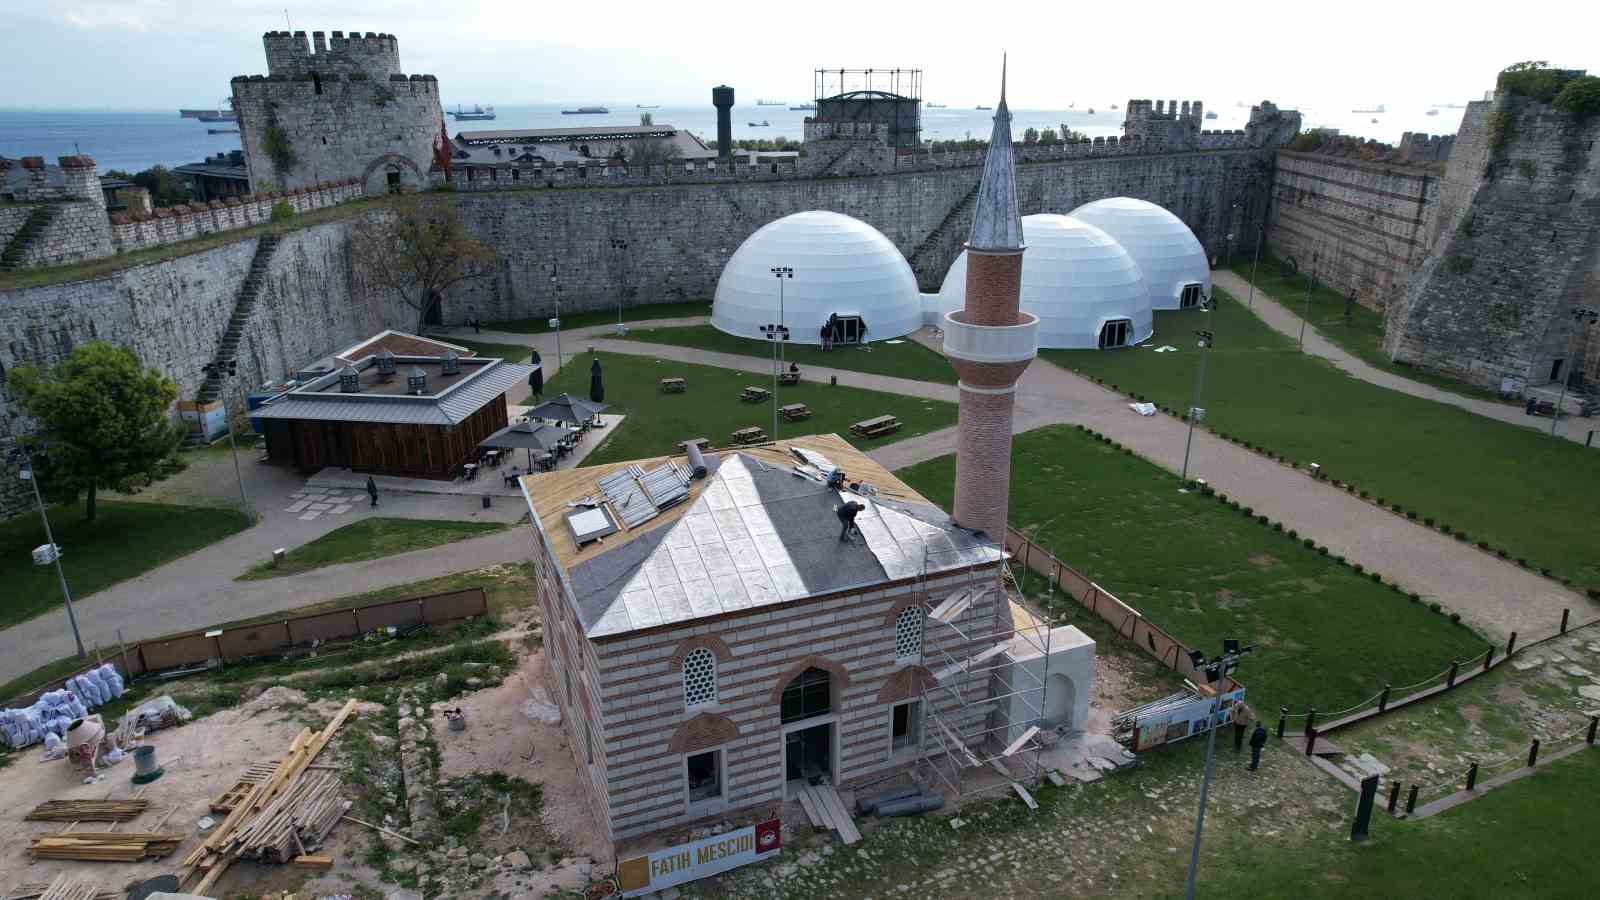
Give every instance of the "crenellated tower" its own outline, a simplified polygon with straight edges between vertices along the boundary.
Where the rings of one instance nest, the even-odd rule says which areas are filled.
[[[975,204],[969,239],[965,307],[944,315],[944,351],[959,377],[959,409],[954,521],[966,528],[981,531],[1003,545],[1006,533],[1015,384],[1037,353],[1037,316],[1020,310],[1020,288],[1024,245],[1015,178],[1015,166],[1003,67],[1001,91]]]

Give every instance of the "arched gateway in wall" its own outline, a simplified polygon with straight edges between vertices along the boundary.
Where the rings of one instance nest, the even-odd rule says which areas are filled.
[[[386,153],[372,160],[363,171],[362,177],[365,193],[369,196],[398,191],[403,186],[417,191],[428,187],[428,176],[413,160],[400,154]],[[405,171],[411,172],[414,180],[406,180]]]

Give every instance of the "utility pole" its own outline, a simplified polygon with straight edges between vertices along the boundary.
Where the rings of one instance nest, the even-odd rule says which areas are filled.
[[[1194,330],[1198,340],[1199,359],[1194,398],[1188,414],[1188,427],[1184,459],[1180,481],[1180,489],[1186,489],[1188,480],[1187,475],[1195,423],[1200,414],[1200,404],[1205,376],[1207,353],[1214,341],[1214,333],[1209,330]]]
[[[1567,387],[1571,380],[1573,364],[1577,354],[1577,336],[1581,336],[1585,325],[1593,326],[1600,317],[1600,311],[1590,308],[1581,307],[1573,309],[1572,314],[1577,327],[1574,340],[1569,343],[1569,349],[1566,372],[1562,373],[1560,393],[1552,415],[1551,436],[1555,438]]]
[[[253,523],[253,513],[247,495],[240,467],[232,420],[229,415],[226,396],[227,391],[224,387],[218,392],[222,407],[241,500],[241,510],[246,520],[247,527]],[[237,375],[237,361],[231,359],[225,363],[214,362],[205,364],[202,369],[208,377],[214,377],[220,385],[223,377],[231,377]],[[201,426],[203,432],[204,424],[202,419]]]
[[[48,447],[42,446],[35,447],[14,447],[7,453],[8,461],[19,466],[19,477],[30,482],[47,539],[50,554],[58,576],[58,581],[75,642],[78,659],[86,658],[86,654],[72,604],[72,600],[61,562],[61,548],[55,543],[46,508],[33,466],[33,460],[44,457]]]
[[[1237,668],[1238,660],[1254,651],[1253,645],[1244,647],[1235,639],[1224,639],[1224,653],[1209,660],[1198,650],[1188,651],[1197,674],[1203,674],[1207,684],[1213,688],[1213,698],[1209,713],[1207,749],[1185,896],[1189,900],[1194,900],[1204,820],[1213,766],[1215,740],[1221,703],[1222,681]]]
[[[1313,281],[1313,271],[1319,255],[1313,254],[1312,265],[1307,270],[1307,276],[1304,311],[1302,317],[1302,323],[1297,342],[1297,349],[1303,351],[1303,341],[1311,304]]]
[[[1258,224],[1258,238],[1255,244],[1254,258],[1252,263],[1247,308],[1253,312],[1253,304],[1254,282],[1257,276],[1257,269],[1259,262],[1262,243],[1264,236],[1264,226]]]
[[[549,321],[550,327],[554,328],[557,344],[556,371],[558,375],[563,363],[561,349],[560,320],[560,288],[555,267],[552,266],[550,278],[555,314]]]
[[[623,311],[624,300],[627,290],[627,274],[624,266],[619,264],[618,311],[617,334],[620,338],[624,334]],[[611,238],[609,244],[614,251],[619,251],[618,258],[625,263],[628,244],[627,239],[617,238]]]

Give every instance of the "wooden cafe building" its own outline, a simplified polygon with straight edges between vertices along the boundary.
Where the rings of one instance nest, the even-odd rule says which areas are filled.
[[[450,480],[460,474],[462,464],[476,461],[479,442],[508,424],[506,391],[527,380],[534,367],[486,357],[460,356],[451,351],[438,356],[398,355],[385,348],[358,359],[352,359],[277,396],[251,412],[252,418],[261,420],[269,463],[292,465],[306,473],[330,466],[360,473]]]

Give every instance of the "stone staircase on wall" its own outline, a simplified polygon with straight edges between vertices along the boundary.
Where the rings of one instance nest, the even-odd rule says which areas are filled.
[[[913,250],[907,260],[914,273],[919,271],[918,267],[924,257],[941,246],[951,230],[957,228],[965,215],[973,206],[981,182],[975,181],[972,187],[950,209],[941,221]],[[940,273],[934,273],[935,280],[929,285],[920,285],[923,290],[931,292],[938,291],[941,285],[938,280],[944,275]]]
[[[229,322],[213,360],[215,369],[206,376],[197,394],[197,402],[203,406],[218,399],[223,391],[222,372],[228,364],[236,359],[244,329],[253,314],[255,306],[263,288],[272,257],[278,244],[278,237],[273,234],[264,234],[259,238],[250,269],[241,287]],[[201,434],[194,433],[189,436],[190,443],[203,442]]]
[[[39,237],[48,231],[50,226],[60,214],[60,207],[52,202],[35,206],[23,224],[0,253],[0,271],[10,271],[23,267],[28,252]]]

